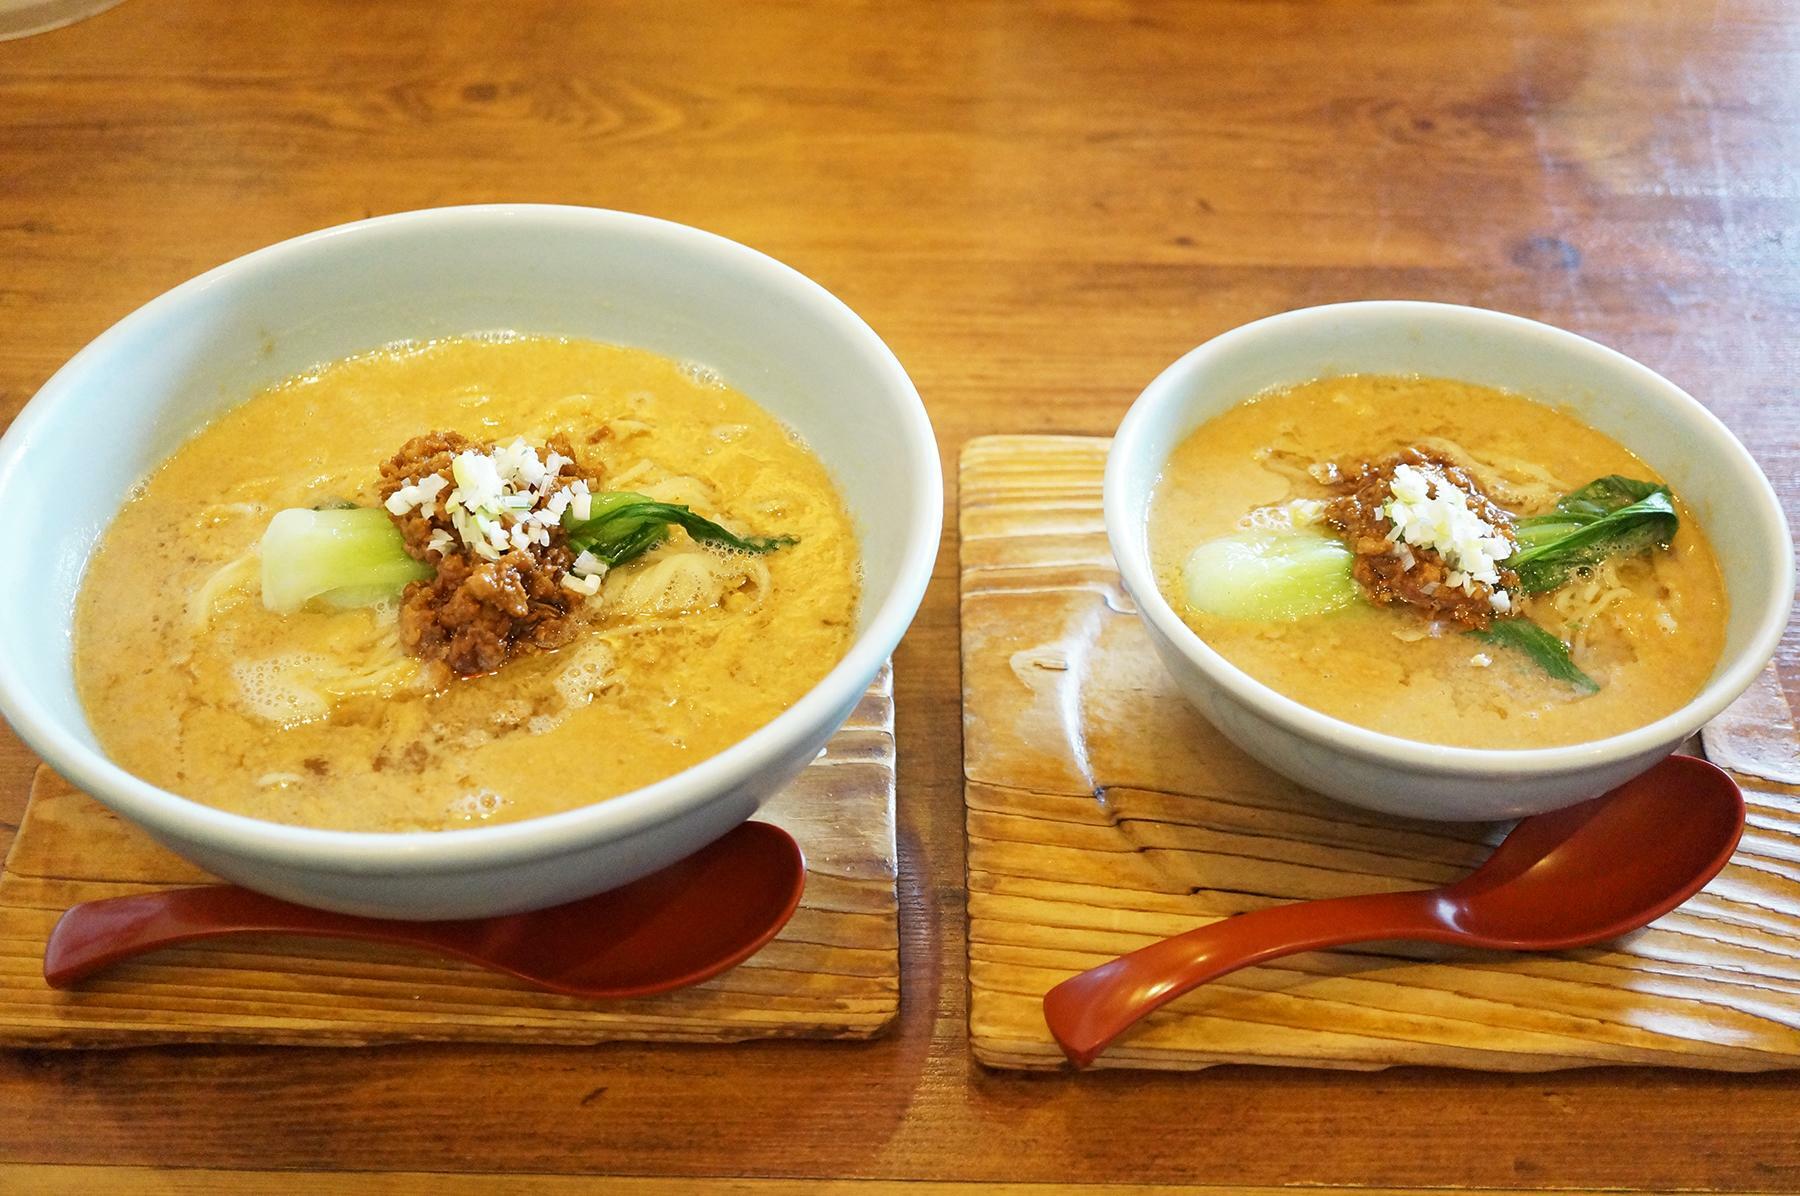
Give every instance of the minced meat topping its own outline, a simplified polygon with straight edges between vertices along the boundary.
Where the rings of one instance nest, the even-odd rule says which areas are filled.
[[[516,652],[558,648],[576,633],[574,613],[598,587],[602,570],[571,556],[560,523],[566,510],[583,519],[599,475],[580,470],[566,437],[551,437],[542,452],[518,439],[503,445],[480,445],[457,433],[435,431],[408,441],[381,469],[380,494],[412,557],[436,566],[436,576],[409,584],[402,596],[399,624],[403,646],[424,659],[439,661],[461,677],[496,671]]]
[[[1330,468],[1335,496],[1325,507],[1324,521],[1345,537],[1356,557],[1352,573],[1377,605],[1407,604],[1471,627],[1485,628],[1495,616],[1511,612],[1511,590],[1518,585],[1516,575],[1501,563],[1516,550],[1512,516],[1485,495],[1468,471],[1442,456],[1411,447],[1388,459]]]

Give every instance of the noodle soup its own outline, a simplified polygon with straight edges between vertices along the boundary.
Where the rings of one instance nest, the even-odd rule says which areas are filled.
[[[442,829],[553,813],[648,785],[723,749],[787,709],[841,659],[853,637],[860,586],[857,543],[838,491],[815,455],[767,412],[705,372],[647,352],[573,339],[459,338],[389,348],[328,365],[260,393],[192,438],[145,482],[100,542],[80,590],[76,626],[76,676],[91,725],[111,758],[152,783],[220,808],[275,821],[350,830]]]
[[[1651,722],[1688,702],[1710,677],[1723,648],[1727,601],[1715,556],[1697,522],[1648,466],[1615,442],[1567,415],[1518,395],[1445,379],[1347,375],[1264,393],[1201,426],[1172,453],[1151,502],[1147,540],[1159,588],[1182,618],[1223,657],[1269,687],[1333,717],[1405,738],[1467,747],[1526,748],[1597,740]]]

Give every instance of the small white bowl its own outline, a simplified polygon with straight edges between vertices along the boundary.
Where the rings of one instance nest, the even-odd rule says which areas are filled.
[[[27,742],[66,778],[209,872],[282,898],[357,914],[418,919],[479,917],[557,904],[626,883],[687,855],[741,822],[814,758],[856,704],[911,622],[928,582],[942,531],[942,486],[938,449],[923,405],[899,362],[865,322],[818,285],[769,257],[713,234],[643,216],[575,207],[496,205],[412,212],[331,228],[255,252],[172,289],[102,334],[49,380],[0,440],[0,504],[12,521],[0,584],[0,710]],[[496,330],[569,335],[625,344],[708,365],[802,435],[838,481],[858,530],[864,570],[858,634],[846,657],[791,708],[729,749],[659,783],[584,807],[518,823],[436,833],[352,833],[301,828],[230,814],[150,785],[113,764],[100,750],[77,697],[72,664],[72,608],[90,550],[136,483],[212,417],[264,386],[314,365],[388,342]]]
[[[1304,785],[1356,805],[1395,814],[1438,820],[1497,820],[1557,809],[1603,793],[1661,759],[1739,696],[1773,655],[1789,619],[1794,583],[1791,539],[1778,498],[1746,450],[1716,418],[1684,391],[1641,364],[1578,335],[1522,318],[1475,308],[1421,302],[1377,301],[1315,307],[1269,317],[1224,333],[1180,358],[1147,386],[1126,416],[1109,451],[1104,486],[1105,523],[1110,544],[1152,643],[1184,694],[1227,738],[1266,765]],[[1152,489],[1174,448],[1200,424],[1267,388],[1352,373],[1437,375],[1515,391],[1565,410],[1625,445],[1661,474],[1701,521],[1720,558],[1730,604],[1725,649],[1712,677],[1690,703],[1650,724],[1602,740],[1551,748],[1503,750],[1446,747],[1387,735],[1324,715],[1261,684],[1225,660],[1188,627],[1157,590],[1147,548],[1146,517]]]

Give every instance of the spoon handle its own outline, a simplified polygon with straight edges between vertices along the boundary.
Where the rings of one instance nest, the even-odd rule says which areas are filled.
[[[1152,944],[1077,975],[1051,989],[1044,998],[1045,1018],[1054,1037],[1077,1067],[1086,1067],[1117,1037],[1145,1016],[1194,988],[1236,970],[1292,954],[1361,942],[1389,939],[1457,940],[1459,934],[1438,912],[1439,890],[1417,890],[1292,903],[1230,917]]]
[[[68,910],[53,928],[44,951],[44,976],[52,987],[66,987],[115,962],[161,948],[204,939],[241,934],[272,933],[394,941],[394,929],[369,920],[299,906],[231,885],[213,885],[160,891],[79,903]]]

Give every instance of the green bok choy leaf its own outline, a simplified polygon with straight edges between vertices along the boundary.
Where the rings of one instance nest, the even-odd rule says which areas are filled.
[[[1537,593],[1559,588],[1577,571],[1593,567],[1609,557],[1635,555],[1668,546],[1679,526],[1671,492],[1664,485],[1612,475],[1595,481],[1560,500],[1553,512],[1520,520],[1515,529],[1520,549],[1507,563],[1517,574],[1524,593]]]
[[[695,513],[685,505],[660,502],[635,492],[609,491],[593,496],[588,519],[576,520],[572,512],[565,514],[563,523],[570,550],[575,553],[587,552],[614,568],[655,547],[667,538],[669,526],[681,526],[694,540],[757,555],[798,542],[793,536],[739,537],[718,524]]]
[[[1482,642],[1519,652],[1531,660],[1549,676],[1568,683],[1585,693],[1598,692],[1599,684],[1574,664],[1567,643],[1535,622],[1522,617],[1494,620],[1485,630],[1470,631],[1469,635]]]

